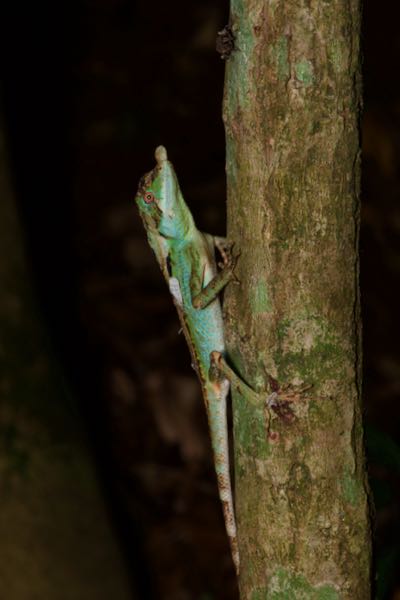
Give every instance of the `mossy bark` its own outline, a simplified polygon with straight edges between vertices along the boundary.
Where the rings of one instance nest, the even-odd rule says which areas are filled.
[[[242,251],[236,272],[241,286],[229,286],[224,301],[229,358],[238,373],[256,389],[266,391],[257,410],[234,392],[234,419],[236,502],[241,560],[240,590],[243,600],[294,598],[367,600],[370,596],[370,532],[367,487],[363,451],[360,399],[360,312],[358,287],[359,153],[360,62],[359,51],[360,8],[358,0],[231,0],[231,21],[236,47],[227,61],[224,105],[227,151],[228,235]]]
[[[33,297],[13,192],[11,188],[6,149],[0,116],[0,365],[0,596],[9,600],[27,600],[35,598],[46,600],[69,600],[75,597],[90,600],[128,599],[132,597],[124,563],[112,531],[88,450],[85,446],[82,426],[71,401],[67,396],[63,380],[51,357],[45,335]]]

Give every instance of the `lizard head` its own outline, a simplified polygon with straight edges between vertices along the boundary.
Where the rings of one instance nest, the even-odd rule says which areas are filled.
[[[194,224],[191,214],[183,199],[172,163],[168,159],[166,149],[162,146],[158,146],[155,152],[156,166],[140,180],[138,191],[136,195],[136,202],[148,234],[158,235],[167,240],[182,240],[186,238]]]

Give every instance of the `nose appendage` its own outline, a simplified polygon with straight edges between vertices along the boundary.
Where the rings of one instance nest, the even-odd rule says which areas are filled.
[[[155,153],[155,158],[158,164],[160,165],[164,162],[168,160],[166,148],[161,145],[156,148]]]

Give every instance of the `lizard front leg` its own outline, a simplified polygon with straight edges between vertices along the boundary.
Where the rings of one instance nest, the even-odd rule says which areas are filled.
[[[213,277],[213,279],[192,298],[192,304],[195,309],[202,309],[209,305],[219,294],[222,290],[230,281],[235,280],[234,270],[239,256],[239,253],[235,255],[230,254],[226,256],[227,263],[224,258],[224,267]]]

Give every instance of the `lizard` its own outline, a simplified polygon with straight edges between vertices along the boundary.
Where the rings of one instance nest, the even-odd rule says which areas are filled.
[[[141,178],[135,200],[147,234],[148,241],[155,255],[171,293],[192,358],[192,364],[199,378],[207,414],[220,500],[222,505],[226,530],[236,571],[239,574],[239,553],[229,465],[228,438],[226,408],[230,384],[219,367],[225,351],[222,310],[218,295],[228,282],[235,278],[234,271],[238,256],[234,256],[224,238],[204,233],[197,229],[192,215],[182,195],[174,168],[163,146],[158,146],[155,152],[156,166]],[[218,271],[215,256],[216,247],[224,260]]]

